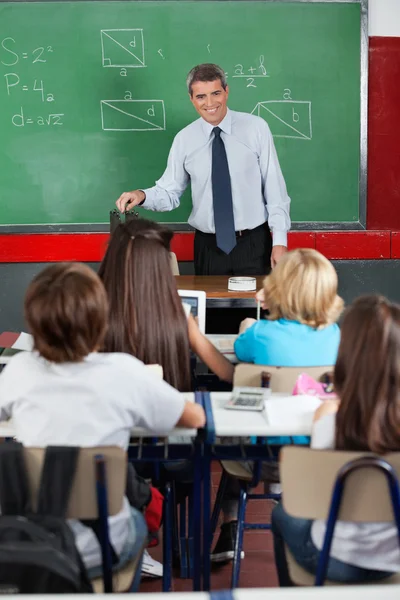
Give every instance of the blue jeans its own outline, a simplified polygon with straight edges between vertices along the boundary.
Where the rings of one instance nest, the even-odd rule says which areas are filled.
[[[294,585],[290,579],[285,550],[286,543],[297,563],[311,574],[316,574],[320,552],[313,543],[311,533],[312,520],[296,518],[286,514],[281,502],[272,510],[271,527],[273,535],[275,559],[280,587],[286,587]],[[365,581],[379,581],[394,574],[393,573],[368,569],[344,563],[334,558],[329,558],[326,578],[330,580],[345,583],[357,583]]]
[[[147,536],[147,528],[145,520],[142,514],[136,509],[130,506],[131,514],[131,519],[128,525],[128,536],[120,555],[118,563],[113,566],[113,571],[117,571],[121,569],[140,552]],[[129,591],[130,592],[137,592],[140,584],[142,559],[141,560]],[[88,569],[88,574],[90,580],[102,576],[102,568],[100,565]]]

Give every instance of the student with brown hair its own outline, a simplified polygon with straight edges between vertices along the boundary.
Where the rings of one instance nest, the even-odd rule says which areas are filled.
[[[99,353],[107,330],[108,308],[107,295],[100,279],[90,267],[77,263],[60,263],[48,267],[38,274],[29,286],[25,301],[25,316],[34,339],[34,351],[21,353],[12,358],[0,376],[0,420],[13,419],[17,439],[26,446],[72,445],[85,447],[107,445],[115,445],[127,449],[132,427],[140,426],[154,432],[167,434],[176,426],[200,428],[205,424],[204,410],[198,405],[185,402],[181,394],[166,383],[155,379],[140,361],[130,355],[121,353]],[[146,531],[142,516],[125,498],[122,510],[110,519],[110,540],[119,558],[118,569],[134,557],[144,542]],[[90,576],[97,576],[101,560],[99,545],[92,531],[77,521],[70,521],[77,545]]]
[[[159,364],[163,367],[164,377],[168,383],[181,391],[191,390],[190,363],[189,350],[192,349],[214,373],[224,380],[233,381],[233,366],[209,341],[200,331],[195,320],[191,315],[187,318],[179,296],[170,263],[170,244],[174,232],[154,222],[142,219],[136,219],[118,226],[112,236],[105,256],[99,270],[99,275],[103,281],[109,300],[109,328],[105,339],[104,348],[106,352],[126,352],[132,354],[147,364]]]
[[[400,306],[390,302],[382,296],[365,296],[356,300],[345,314],[341,329],[341,339],[338,356],[334,372],[334,385],[339,401],[326,401],[316,412],[311,444],[315,449],[333,449],[349,451],[369,451],[379,454],[400,451]],[[335,528],[327,574],[328,579],[341,582],[354,583],[365,581],[378,581],[400,570],[400,553],[397,529],[394,523],[358,523],[338,521]],[[285,554],[284,545],[288,546],[295,559],[304,569],[315,574],[325,534],[326,525],[324,521],[312,521],[288,516],[280,503],[272,512],[272,529],[274,536],[275,559],[281,587],[291,585]]]

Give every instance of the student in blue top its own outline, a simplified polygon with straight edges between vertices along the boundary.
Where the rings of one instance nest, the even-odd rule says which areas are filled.
[[[343,308],[343,300],[337,295],[338,279],[334,267],[323,255],[312,249],[299,249],[285,253],[270,275],[264,279],[264,288],[257,295],[257,299],[262,301],[263,308],[269,311],[267,318],[262,320],[246,319],[241,323],[239,334],[234,346],[238,360],[262,365],[288,367],[330,366],[335,364],[340,340],[340,331],[336,322]],[[222,502],[222,510],[224,517],[219,538],[211,557],[215,563],[233,559],[237,525],[238,501],[240,490],[239,482],[233,477],[229,477]],[[263,463],[261,478],[270,483],[279,481],[277,468],[269,463]],[[268,442],[282,445],[291,441],[287,438],[271,438]],[[242,463],[251,473],[253,467],[252,462]],[[304,443],[304,438],[294,438],[295,443]]]
[[[236,355],[240,361],[272,366],[313,366],[334,365],[341,335],[336,321],[343,308],[343,301],[337,295],[338,280],[336,272],[330,261],[314,249],[297,249],[286,254],[271,273],[264,281],[264,289],[257,294],[257,298],[261,300],[263,308],[269,311],[267,318],[262,320],[246,319],[241,323],[239,334],[234,347]]]

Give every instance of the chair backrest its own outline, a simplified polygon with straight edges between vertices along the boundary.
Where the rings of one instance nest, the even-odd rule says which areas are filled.
[[[302,367],[280,367],[256,365],[254,364],[240,363],[235,367],[233,386],[241,386],[260,387],[261,383],[261,372],[268,372],[271,376],[270,383],[270,387],[273,392],[291,393],[295,385],[297,379],[300,374],[305,373],[318,380],[325,374],[333,371],[334,366]]]
[[[176,255],[174,252],[170,252],[170,257],[172,272],[174,276],[178,276],[180,274],[179,269],[179,267]]]
[[[125,494],[126,486],[127,454],[123,449],[115,446],[103,446],[105,447],[80,448],[79,457],[67,512],[67,518],[84,519],[96,519],[98,515],[96,487],[96,480],[95,457],[99,455],[105,457],[108,506],[108,512],[110,516],[117,514],[122,509],[123,499]],[[24,448],[24,456],[28,475],[32,505],[36,510],[38,492],[42,468],[45,455],[45,448]]]
[[[280,473],[283,493],[282,495],[284,508],[292,516],[309,519],[327,519],[333,488],[337,474],[340,468],[352,460],[364,456],[374,456],[370,452],[352,452],[329,450],[315,450],[292,446],[287,446],[282,449],[280,456]],[[338,518],[345,521],[362,522],[391,522],[394,517],[386,478],[384,474],[375,468],[360,468],[347,477]],[[398,478],[400,475],[400,452],[388,454],[382,457],[395,468]]]

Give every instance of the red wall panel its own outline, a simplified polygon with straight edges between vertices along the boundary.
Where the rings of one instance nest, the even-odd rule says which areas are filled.
[[[370,41],[369,62],[368,159],[368,180],[367,229],[386,229],[393,230],[400,229],[400,38],[371,37]]]

